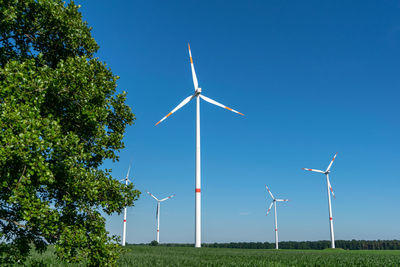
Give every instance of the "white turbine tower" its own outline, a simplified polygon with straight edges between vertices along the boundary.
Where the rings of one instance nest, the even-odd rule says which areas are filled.
[[[123,227],[122,242],[122,246],[125,246],[126,238],[126,220],[127,212],[127,208],[125,205],[124,212]],[[120,181],[124,180],[125,182],[126,187],[130,181],[131,182],[128,178],[129,176],[131,165],[129,165],[128,171],[125,179],[120,180]],[[126,200],[124,201],[126,202]],[[126,203],[124,204],[126,205]]]
[[[331,204],[330,190],[332,194],[335,199],[335,196],[332,188],[330,183],[329,176],[330,170],[333,163],[337,155],[337,153],[336,153],[333,158],[325,172],[323,171],[314,169],[302,168],[305,170],[321,173],[325,174],[326,176],[327,187],[328,199],[329,216],[330,230],[331,244],[331,248],[335,248],[334,230],[333,225],[333,220]]]
[[[190,45],[188,45],[189,49],[189,53],[191,65],[192,75],[194,86],[195,91],[193,95],[187,97],[176,107],[169,113],[158,122],[155,124],[157,125],[163,121],[168,117],[178,110],[194,98],[196,98],[196,160],[195,183],[195,247],[201,247],[201,177],[200,154],[200,98],[207,102],[226,109],[239,114],[244,116],[244,114],[232,109],[217,102],[201,94],[202,90],[198,87],[198,83],[191,54]]]
[[[157,229],[156,240],[159,244],[159,232],[160,216],[160,203],[171,198],[175,196],[175,194],[172,195],[163,199],[159,200],[153,195],[149,192],[146,192],[157,201],[157,208],[156,213]]]
[[[269,193],[272,199],[272,201],[269,207],[266,216],[269,213],[272,207],[272,205],[274,205],[275,223],[275,239],[276,249],[278,249],[278,232],[277,217],[277,213],[276,202],[286,202],[290,200],[286,199],[276,199],[273,195],[272,193],[266,185],[265,186]]]

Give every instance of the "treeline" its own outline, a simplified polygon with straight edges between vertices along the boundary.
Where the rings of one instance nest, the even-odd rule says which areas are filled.
[[[336,248],[341,248],[347,250],[400,250],[400,240],[336,240],[335,243]],[[225,248],[255,249],[275,249],[275,243],[263,242],[232,242],[230,243],[208,243],[202,244],[202,247]],[[287,241],[279,242],[279,249],[312,249],[319,250],[323,249],[330,248],[330,241],[321,240],[323,241]],[[194,244],[187,244],[167,243],[165,244],[158,244],[161,246],[174,246],[172,247],[183,246],[192,247]]]
[[[335,241],[335,248],[341,248],[347,250],[400,250],[400,240],[339,240]],[[279,249],[312,249],[319,250],[323,249],[330,248],[330,241],[287,241],[279,242]],[[205,247],[232,248],[255,249],[275,249],[275,243],[264,242],[239,242],[237,243],[222,243],[204,244]]]

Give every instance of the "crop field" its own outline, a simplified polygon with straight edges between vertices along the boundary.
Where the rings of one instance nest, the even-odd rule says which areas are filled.
[[[400,266],[400,251],[365,251],[323,250],[285,250],[243,249],[207,248],[196,249],[189,247],[166,247],[160,246],[156,247],[144,246],[127,246],[118,261],[118,266],[209,266],[317,266]],[[42,255],[33,254],[27,263],[28,265],[45,266],[84,266],[73,264],[64,264],[57,261],[53,253],[52,248]]]

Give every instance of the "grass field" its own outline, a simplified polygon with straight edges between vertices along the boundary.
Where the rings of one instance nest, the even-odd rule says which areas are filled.
[[[118,266],[202,266],[291,266],[396,266],[400,266],[400,251],[355,251],[333,250],[278,250],[236,249],[214,248],[205,248],[197,249],[189,247],[169,247],[131,246],[127,246],[118,262]],[[80,266],[80,265],[60,263],[55,259],[52,248],[45,253],[41,255],[34,254],[27,263],[29,266],[35,263],[41,263],[37,266]]]

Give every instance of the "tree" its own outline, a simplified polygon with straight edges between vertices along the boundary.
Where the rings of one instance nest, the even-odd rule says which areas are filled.
[[[117,78],[105,64],[93,56],[99,47],[91,35],[91,28],[83,21],[77,5],[72,1],[67,4],[59,0],[0,0],[0,242],[0,263],[23,261],[32,247],[43,252],[48,244],[55,244],[57,256],[62,260],[72,262],[84,260],[90,265],[104,266],[114,264],[117,257],[117,237],[108,235],[102,214],[120,213],[125,206],[131,206],[141,193],[131,185],[125,186],[112,178],[111,170],[99,168],[105,160],[119,161],[118,152],[124,148],[123,135],[127,125],[132,125],[135,118],[130,108],[125,104],[126,93],[116,93]]]
[[[155,240],[153,240],[148,244],[151,246],[158,246],[159,243]]]

